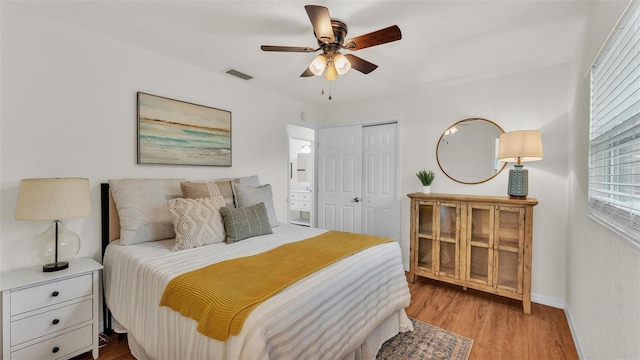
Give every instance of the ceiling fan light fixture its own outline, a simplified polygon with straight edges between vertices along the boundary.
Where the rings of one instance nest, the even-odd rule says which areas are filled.
[[[351,68],[351,64],[347,58],[343,55],[339,53],[334,57],[333,62],[338,74],[342,75],[347,73]]]
[[[338,73],[333,63],[331,63],[327,66],[325,74],[325,80],[332,81],[337,79],[338,77]]]
[[[321,76],[326,68],[327,60],[324,55],[325,54],[320,54],[313,60],[309,66],[309,70],[315,75],[317,76]]]

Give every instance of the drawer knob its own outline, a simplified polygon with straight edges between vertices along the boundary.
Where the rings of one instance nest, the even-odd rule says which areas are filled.
[[[54,319],[52,322],[53,325],[57,325],[60,321],[59,319]]]
[[[52,350],[53,353],[55,353],[59,352],[60,348],[56,346],[56,348],[55,346]]]
[[[52,297],[56,297],[60,294],[59,293],[58,291],[54,291],[51,295]]]

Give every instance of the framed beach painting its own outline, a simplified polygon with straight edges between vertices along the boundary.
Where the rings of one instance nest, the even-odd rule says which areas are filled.
[[[138,112],[138,164],[165,164],[215,166],[231,166],[231,113],[232,112],[139,92],[137,96]]]

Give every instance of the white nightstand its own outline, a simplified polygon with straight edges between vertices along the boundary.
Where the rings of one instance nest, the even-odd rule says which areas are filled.
[[[0,276],[0,290],[2,294],[3,359],[67,359],[91,350],[94,359],[98,359],[99,343],[98,337],[99,307],[99,270],[104,267],[91,258],[81,258],[70,261],[68,269],[55,272],[43,273],[41,265],[28,268],[4,272]]]

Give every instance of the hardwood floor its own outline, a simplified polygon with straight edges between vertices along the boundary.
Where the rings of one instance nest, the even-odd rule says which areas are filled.
[[[470,289],[465,291],[461,287],[418,277],[414,283],[409,285],[413,297],[407,311],[408,316],[472,339],[473,343],[470,359],[516,359],[529,360],[546,359],[579,359],[565,315],[563,310],[533,303],[530,315],[525,315],[522,310],[522,302]]]
[[[418,277],[414,283],[409,285],[412,297],[411,303],[407,310],[409,316],[474,340],[469,360],[480,359],[531,360],[572,359],[579,359],[563,310],[533,303],[530,316],[522,313],[522,302],[469,289],[465,291],[460,287]],[[134,359],[129,352],[126,339],[118,340],[118,336],[114,334],[111,342],[100,350],[100,360],[125,360]],[[73,359],[75,360],[92,360],[90,352]]]

